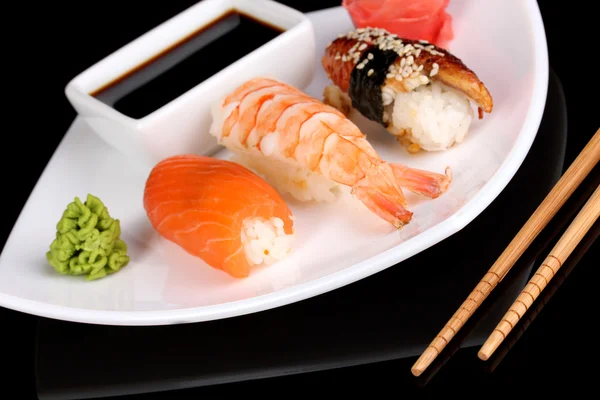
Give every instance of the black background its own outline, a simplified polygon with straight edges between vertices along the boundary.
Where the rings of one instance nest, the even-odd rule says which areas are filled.
[[[195,3],[191,0],[171,0],[166,2],[110,1],[97,2],[46,2],[40,5],[29,3],[6,6],[2,61],[4,88],[2,139],[2,221],[0,225],[0,247],[4,243],[23,205],[57,145],[73,120],[75,113],[64,96],[64,87],[69,80],[85,68],[156,25]],[[388,362],[347,370],[320,372],[291,380],[277,379],[246,387],[262,395],[273,392],[283,395],[277,384],[294,385],[299,392],[312,393],[307,389],[316,383],[340,393],[356,388],[390,390],[393,396],[436,393],[460,395],[481,390],[483,396],[505,390],[520,393],[525,386],[541,394],[545,388],[560,388],[570,392],[593,387],[593,371],[597,369],[591,353],[597,339],[595,283],[591,278],[593,267],[599,265],[597,242],[588,252],[511,352],[501,369],[490,377],[476,368],[476,348],[459,352],[438,377],[436,386],[418,390],[414,386],[396,385],[397,375],[404,375],[412,363],[396,364]],[[580,0],[567,2],[539,0],[549,44],[550,64],[561,80],[567,100],[568,118],[568,138],[565,165],[570,163],[598,127],[597,34],[591,2]],[[20,399],[34,394],[33,366],[35,318],[0,308],[1,362],[5,371],[0,374],[0,394],[14,387]],[[337,1],[282,1],[304,11],[338,5]],[[494,240],[493,232],[482,232],[489,235]]]

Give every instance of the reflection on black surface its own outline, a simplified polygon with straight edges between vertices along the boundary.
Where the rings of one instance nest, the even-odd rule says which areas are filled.
[[[562,172],[566,137],[564,100],[558,81],[552,76],[546,111],[540,131],[527,158],[509,185],[481,215],[461,231],[426,251],[373,276],[323,295],[279,308],[236,318],[194,324],[156,327],[114,327],[85,325],[42,319],[38,328],[37,371],[39,399],[77,399],[183,388],[337,368],[416,356],[420,354],[500,254],[550,190]],[[467,326],[463,338],[455,338],[456,345],[466,346],[481,345],[527,281],[535,258],[543,249],[543,237],[537,242],[496,289]]]
[[[530,271],[528,280],[546,256],[560,238],[568,226],[600,183],[600,170],[597,166],[574,192],[543,231],[538,236],[527,249],[506,276],[491,293],[483,304],[473,315],[455,337],[422,375],[414,380],[420,386],[425,386],[456,352],[460,347],[460,343],[478,326],[479,322],[487,318],[492,310],[498,311],[503,308],[498,303],[501,299],[511,296],[511,303],[518,295],[508,289],[517,281],[521,282],[521,277],[524,270]],[[530,308],[501,345],[486,363],[488,372],[492,373],[550,299],[556,292],[566,278],[596,239],[600,233],[600,220],[594,225]]]
[[[519,321],[488,361],[487,369],[489,373],[493,373],[511,349],[539,314],[581,259],[600,234],[600,221],[597,221],[557,273],[540,295],[534,302],[525,315]]]

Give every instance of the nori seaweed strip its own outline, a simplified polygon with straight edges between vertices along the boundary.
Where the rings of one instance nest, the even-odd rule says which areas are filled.
[[[377,46],[373,46],[363,52],[363,54],[356,66],[360,65],[362,61],[368,57],[368,54],[373,54],[373,58],[368,61],[364,68],[360,69],[354,67],[350,77],[349,92],[353,107],[359,111],[364,117],[377,122],[387,127],[387,123],[383,121],[383,111],[384,109],[381,88],[386,79],[389,66],[395,62],[398,56],[397,52],[393,50],[380,50]],[[373,68],[373,73],[369,76],[367,72]]]

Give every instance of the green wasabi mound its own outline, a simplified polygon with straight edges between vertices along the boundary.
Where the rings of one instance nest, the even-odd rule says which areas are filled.
[[[120,237],[121,232],[119,220],[111,217],[106,207],[100,199],[88,193],[86,202],[82,203],[78,197],[68,205],[56,227],[56,237],[51,244],[46,256],[49,263],[59,273],[65,275],[86,275],[86,280],[90,281],[98,279],[119,271],[123,267],[127,265],[130,259],[127,253],[127,245]]]

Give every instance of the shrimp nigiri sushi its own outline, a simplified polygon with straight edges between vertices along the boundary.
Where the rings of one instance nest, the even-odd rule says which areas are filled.
[[[458,58],[448,51],[423,41],[404,39],[381,28],[359,28],[337,38],[328,46],[322,59],[322,66],[333,84],[325,89],[325,102],[336,107],[357,110],[366,118],[382,125],[410,152],[424,151],[443,151],[464,140],[475,117],[472,101],[477,106],[479,119],[483,118],[483,112],[492,113],[493,99],[488,90],[475,73]]]
[[[401,187],[434,198],[446,191],[451,179],[449,167],[445,175],[411,168],[401,164],[390,164],[381,159],[355,124],[336,109],[306,94],[291,85],[269,78],[257,77],[246,82],[235,89],[213,107],[213,122],[209,131],[224,146],[237,155],[237,159],[263,176],[280,192],[286,192],[300,200],[332,201],[335,197],[334,189],[339,186],[349,187],[351,193],[375,214],[399,229],[411,220],[413,213],[407,209],[407,203]]]
[[[190,154],[173,156],[159,162],[151,171],[146,182],[143,201],[145,210],[153,228],[164,238],[177,244],[189,253],[202,259],[210,266],[223,271],[236,278],[248,277],[252,267],[271,264],[286,257],[291,251],[294,238],[293,214],[279,194],[266,182],[252,171],[235,162]]]

